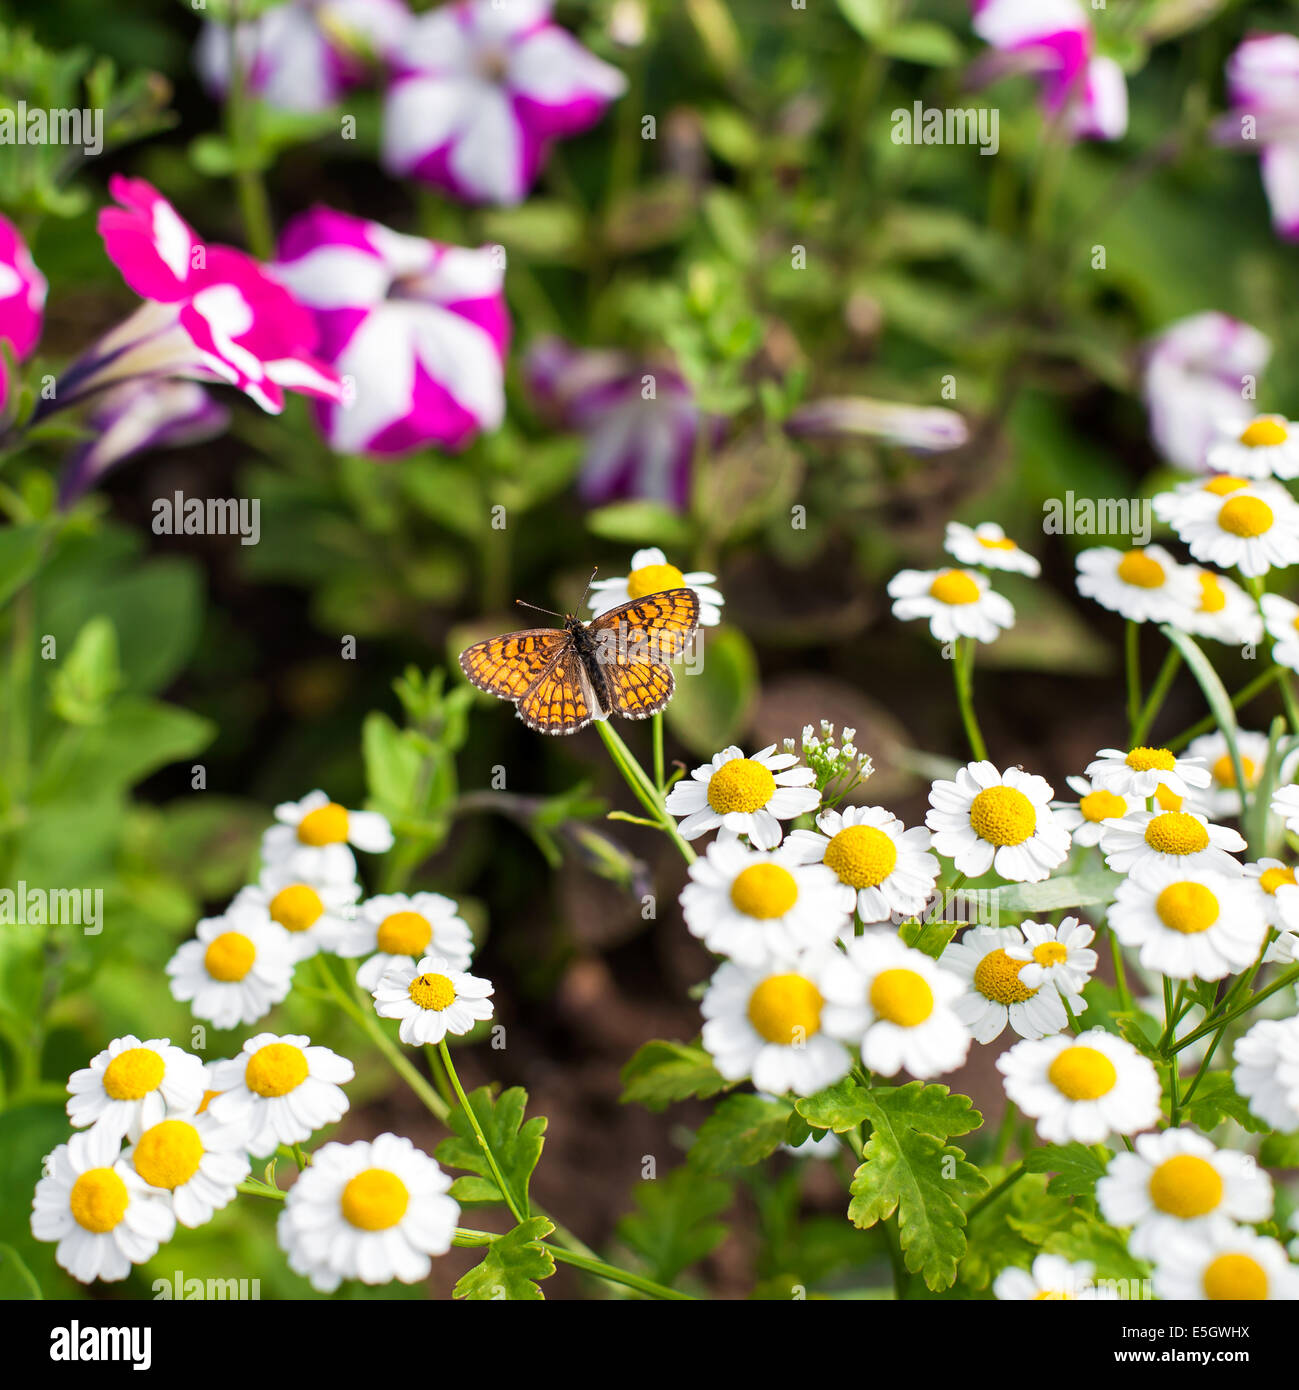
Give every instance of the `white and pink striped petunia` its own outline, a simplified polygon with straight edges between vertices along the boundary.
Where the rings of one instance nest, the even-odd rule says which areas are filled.
[[[40,337],[47,286],[45,278],[36,266],[22,237],[10,221],[0,215],[0,340],[8,343],[15,358],[21,362],[33,351]],[[2,362],[0,365],[0,404],[6,399],[8,389]]]
[[[394,62],[398,73],[385,98],[383,159],[390,172],[416,177],[469,202],[513,204],[521,201],[535,181],[552,140],[577,134],[597,123],[609,103],[627,90],[624,74],[587,51],[568,32],[550,21],[551,0],[459,0],[415,19]]]
[[[348,384],[346,404],[321,403],[317,418],[330,445],[339,452],[396,455],[430,443],[449,449],[462,448],[478,434],[499,427],[504,415],[504,363],[510,325],[503,294],[503,262],[497,247],[461,248],[397,233],[377,223],[318,206],[292,220],[284,229],[274,273],[314,314],[320,335],[321,353]]]
[[[1285,32],[1251,35],[1240,44],[1226,64],[1228,94],[1233,110],[1226,126],[1227,137],[1259,152],[1261,175],[1276,234],[1289,241],[1299,241],[1299,37]]]

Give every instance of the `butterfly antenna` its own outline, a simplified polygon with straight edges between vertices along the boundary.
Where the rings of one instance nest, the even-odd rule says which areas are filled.
[[[598,566],[592,568],[593,569],[589,580],[581,600],[578,606],[579,614],[585,603],[588,596],[598,571]]]
[[[522,600],[516,599],[516,605],[551,616],[562,619],[564,615],[555,612],[532,604]]]

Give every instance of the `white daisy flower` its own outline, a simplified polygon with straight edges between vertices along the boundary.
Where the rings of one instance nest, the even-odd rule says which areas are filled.
[[[1090,1262],[1071,1262],[1058,1255],[1040,1254],[1034,1259],[1031,1272],[1017,1267],[1005,1267],[993,1282],[993,1294],[999,1301],[1093,1301],[1117,1298],[1117,1291],[1097,1288],[1094,1282],[1094,1265]]]
[[[1100,847],[1110,869],[1140,878],[1162,868],[1173,867],[1186,874],[1212,871],[1239,876],[1242,865],[1231,855],[1246,848],[1246,842],[1234,829],[1210,823],[1202,814],[1185,810],[1161,811],[1138,811],[1106,824],[1101,831]]]
[[[689,867],[690,881],[679,896],[688,930],[712,951],[751,967],[759,966],[770,954],[788,956],[810,947],[827,947],[849,923],[851,908],[844,905],[835,875],[825,866],[800,864],[785,851],[753,851],[737,839],[726,837],[709,845],[706,852]]]
[[[285,866],[273,864],[264,869],[257,884],[244,887],[236,896],[231,906],[248,905],[263,911],[288,934],[291,955],[295,963],[321,951],[336,952],[361,892],[360,886],[351,875],[341,880],[305,879]]]
[[[780,822],[814,810],[820,802],[813,769],[794,765],[799,761],[793,753],[775,753],[775,743],[747,758],[738,747],[731,746],[716,754],[709,764],[694,768],[690,777],[675,784],[664,802],[668,813],[682,818],[678,827],[684,839],[691,840],[719,827],[748,837],[755,848],[769,850],[779,845],[783,834]]]
[[[1117,1227],[1134,1227],[1128,1249],[1140,1258],[1156,1261],[1164,1257],[1170,1240],[1214,1225],[1262,1222],[1272,1214],[1272,1182],[1250,1154],[1216,1148],[1207,1138],[1186,1127],[1137,1137],[1134,1152],[1121,1152],[1110,1160],[1106,1175],[1098,1181],[1095,1195],[1106,1220]]]
[[[756,1089],[776,1094],[810,1095],[840,1079],[849,1072],[853,1060],[847,1048],[822,1028],[826,988],[845,989],[838,979],[851,971],[846,959],[837,951],[820,956],[773,958],[758,969],[726,961],[716,971],[700,1004],[703,1017],[702,1041],[719,1073],[730,1082],[751,1078]]]
[[[343,957],[371,956],[357,971],[357,984],[372,991],[391,965],[412,963],[431,952],[444,958],[454,970],[465,970],[471,962],[474,944],[471,928],[458,914],[457,902],[439,893],[420,892],[413,894],[379,894],[362,903],[340,939],[336,952]]]
[[[1064,1035],[1018,1042],[995,1060],[1003,1075],[1006,1094],[1024,1114],[1036,1120],[1037,1135],[1046,1142],[1064,1144],[1075,1140],[1087,1144],[1099,1143],[1111,1132],[1128,1135],[1154,1127],[1160,1120],[1160,1081],[1152,1063],[1123,1039],[1097,1028],[1072,1037]]]
[[[1263,624],[1255,599],[1228,576],[1194,566],[1188,566],[1198,583],[1198,605],[1185,619],[1186,630],[1193,634],[1235,646],[1257,645],[1263,638]]]
[[[1299,435],[1294,424],[1279,415],[1260,415],[1242,426],[1240,421],[1227,421],[1218,427],[1218,436],[1208,448],[1205,461],[1208,468],[1253,479],[1276,477],[1284,480],[1299,477]]]
[[[267,1157],[279,1146],[304,1142],[316,1131],[339,1120],[349,1107],[340,1084],[354,1079],[354,1064],[323,1046],[312,1046],[306,1036],[262,1034],[246,1040],[238,1056],[213,1068],[221,1092],[206,1109],[218,1123],[246,1127],[248,1151],[256,1157]]]
[[[966,931],[959,941],[951,941],[939,959],[939,964],[963,980],[964,991],[955,1004],[956,1013],[978,1043],[987,1044],[999,1037],[1008,1024],[1022,1037],[1039,1038],[1059,1032],[1067,1026],[1067,1017],[1055,986],[1044,981],[1031,988],[1020,978],[1029,957],[1011,958],[1007,948],[1022,947],[1025,939],[1018,927],[977,927]]]
[[[963,565],[978,566],[994,570],[1021,573],[1036,578],[1041,570],[1039,561],[1006,536],[1001,526],[996,523],[984,523],[973,528],[951,520],[946,527],[944,549]]]
[[[1080,994],[1097,967],[1099,958],[1091,946],[1095,933],[1093,928],[1075,917],[1067,916],[1057,925],[1024,920],[1018,925],[1025,938],[1025,945],[1007,947],[1007,956],[1024,962],[1018,978],[1022,985],[1035,989],[1051,983],[1076,1015],[1085,1010],[1086,1005]]]
[[[1164,1301],[1299,1301],[1299,1271],[1291,1264],[1281,1243],[1246,1228],[1221,1225],[1169,1239],[1153,1274],[1155,1295]]]
[[[1143,809],[1143,803],[1135,797],[1118,795],[1113,792],[1096,787],[1089,779],[1079,776],[1068,776],[1065,783],[1080,797],[1077,802],[1052,801],[1051,806],[1056,822],[1070,833],[1074,844],[1085,847],[1093,847],[1098,844],[1105,820],[1123,817],[1133,811]]]
[[[197,1228],[236,1198],[239,1183],[248,1177],[251,1168],[245,1150],[245,1132],[240,1125],[221,1125],[209,1114],[175,1113],[144,1130],[123,1157],[150,1187],[168,1193],[178,1223],[188,1228]]]
[[[658,548],[646,548],[634,553],[631,560],[631,572],[626,576],[592,582],[589,604],[593,618],[632,600],[674,588],[690,588],[700,600],[699,627],[718,626],[724,601],[723,595],[714,587],[716,576],[705,572],[683,572],[667,562],[664,552]]]
[[[932,571],[902,570],[890,580],[886,591],[893,600],[892,612],[901,622],[927,618],[933,638],[943,643],[966,637],[986,643],[994,641],[1002,631],[1014,627],[1015,610],[1008,599],[992,590],[987,576],[975,570],[956,568]]]
[[[261,846],[263,862],[297,875],[306,881],[315,881],[322,877],[333,882],[356,876],[356,863],[349,845],[373,853],[384,853],[393,846],[393,834],[387,819],[376,812],[350,811],[330,800],[325,791],[315,790],[299,801],[282,803],[275,808],[276,824],[264,833]]]
[[[1043,778],[1013,767],[1000,774],[993,763],[986,760],[967,764],[952,781],[940,780],[932,783],[926,824],[933,833],[932,848],[953,860],[958,871],[974,878],[994,869],[998,876],[1009,881],[1040,882],[1069,855],[1070,835],[1055,819],[1050,804],[1054,789]]]
[[[345,1278],[375,1285],[397,1280],[411,1285],[429,1277],[432,1256],[443,1254],[451,1247],[461,1210],[449,1193],[452,1181],[435,1160],[414,1147],[410,1139],[386,1133],[369,1142],[327,1143],[315,1151],[310,1165],[289,1189],[277,1226],[277,1238],[292,1270],[308,1278],[319,1292],[332,1293]]]
[[[880,806],[825,809],[816,820],[820,831],[793,830],[784,845],[792,859],[805,864],[822,863],[833,872],[839,883],[839,906],[849,915],[855,910],[863,923],[902,920],[922,912],[932,895],[941,866],[929,849],[931,835],[925,827],[906,828],[902,821]]]
[[[1262,617],[1268,633],[1274,640],[1271,656],[1278,664],[1293,670],[1299,670],[1299,605],[1277,594],[1265,593],[1261,600]]]
[[[1184,521],[1197,515],[1202,508],[1221,504],[1225,499],[1240,493],[1257,492],[1261,495],[1289,497],[1287,491],[1277,482],[1255,480],[1244,476],[1224,473],[1216,473],[1205,476],[1199,476],[1178,484],[1172,490],[1159,493],[1152,498],[1152,510],[1159,520],[1176,530]]]
[[[199,1104],[204,1090],[204,1070],[202,1060],[170,1044],[169,1039],[140,1040],[131,1034],[113,1041],[85,1067],[73,1072],[68,1081],[67,1113],[73,1127],[102,1126],[120,1138],[160,1121],[168,1110],[191,1110]]]
[[[1216,731],[1196,738],[1189,744],[1187,753],[1210,769],[1211,781],[1207,790],[1192,797],[1194,804],[1212,816],[1239,817],[1242,807],[1235,769],[1225,735]],[[1269,751],[1269,738],[1262,733],[1240,730],[1237,734],[1237,746],[1248,791],[1253,791],[1262,773]]]
[[[400,1019],[399,1040],[410,1045],[437,1044],[448,1034],[460,1036],[469,1033],[478,1022],[492,1017],[493,1007],[490,998],[494,991],[490,981],[455,969],[445,957],[430,953],[414,963],[401,959],[387,968],[372,993],[378,1016]]]
[[[202,919],[197,925],[195,939],[181,945],[166,966],[174,999],[190,1003],[193,1014],[223,1029],[256,1022],[287,996],[292,983],[293,956],[287,933],[268,919],[262,911],[247,904],[232,906],[221,917]]]
[[[1112,748],[1102,749],[1085,770],[1093,785],[1121,796],[1135,797],[1143,801],[1153,796],[1162,784],[1179,797],[1189,797],[1194,789],[1208,788],[1212,779],[1209,769],[1200,759],[1191,757],[1178,758],[1168,749],[1141,746],[1128,751]]]
[[[1260,954],[1268,927],[1256,895],[1245,891],[1239,864],[1231,874],[1164,863],[1120,882],[1107,920],[1122,946],[1139,949],[1139,960],[1145,968],[1179,980],[1217,980],[1247,968]]]
[[[1270,803],[1270,810],[1284,820],[1286,830],[1299,835],[1299,785],[1291,784],[1278,788],[1274,793]]]
[[[1299,932],[1299,882],[1294,868],[1276,859],[1264,858],[1244,866],[1245,877],[1253,882],[1266,924],[1286,935]],[[1280,943],[1273,942],[1266,959],[1291,959],[1290,951],[1275,957],[1272,953]]]
[[[31,1220],[32,1235],[41,1242],[57,1242],[55,1257],[57,1264],[80,1282],[124,1280],[133,1266],[151,1259],[175,1231],[175,1219],[167,1195],[147,1185],[120,1155],[120,1136],[101,1126],[74,1135],[45,1159],[44,1175],[36,1185]]]
[[[1235,1043],[1233,1081],[1236,1090],[1247,1099],[1250,1111],[1277,1131],[1291,1133],[1299,1129],[1299,1015],[1282,1020],[1266,1019],[1257,1022]]]
[[[1226,569],[1235,568],[1248,577],[1259,577],[1274,568],[1285,568],[1299,560],[1299,508],[1287,492],[1276,486],[1261,485],[1235,491],[1224,499],[1203,493],[1189,500],[1174,523],[1174,529],[1196,559]]]
[[[859,1048],[864,1066],[882,1076],[892,1076],[905,1069],[913,1077],[925,1079],[955,1070],[965,1062],[971,1036],[953,1006],[963,990],[960,979],[922,952],[908,947],[887,929],[874,929],[844,943],[849,970],[839,968],[825,978],[822,986],[827,1002],[824,1019],[827,1031]]]
[[[1077,587],[1080,594],[1134,622],[1172,623],[1185,628],[1198,602],[1198,586],[1192,573],[1177,562],[1162,546],[1150,545],[1122,551],[1109,547],[1094,547],[1079,552],[1076,562],[1078,572]]]

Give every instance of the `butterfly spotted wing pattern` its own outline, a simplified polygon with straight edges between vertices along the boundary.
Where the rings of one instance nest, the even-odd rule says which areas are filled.
[[[682,588],[660,592],[632,601],[597,617],[587,626],[612,708],[625,717],[641,719],[662,711],[672,696],[675,682],[668,663],[681,656],[698,623],[699,601],[693,590]]]
[[[471,646],[461,653],[460,664],[469,681],[482,690],[505,699],[518,700],[543,676],[561,650],[570,643],[569,634],[563,629],[544,628],[526,630],[487,639]]]
[[[566,638],[565,645],[558,656],[517,702],[517,714],[529,728],[552,735],[575,733],[596,718],[607,718],[607,712],[594,692],[587,670],[571,638]]]

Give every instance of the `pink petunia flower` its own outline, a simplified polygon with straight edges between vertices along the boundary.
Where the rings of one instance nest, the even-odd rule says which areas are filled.
[[[510,325],[503,294],[503,267],[496,248],[467,249],[396,233],[376,223],[318,206],[292,220],[284,230],[274,273],[314,313],[324,358],[348,381],[347,404],[322,403],[316,413],[331,447],[339,451],[394,455],[431,443],[450,449],[461,448],[480,432],[497,428],[504,416],[504,363]]]
[[[9,220],[0,215],[0,340],[9,344],[15,358],[21,361],[33,351],[40,337],[47,286],[45,278],[36,266],[19,232]],[[7,396],[8,384],[0,363],[0,405]]]
[[[1299,37],[1286,33],[1255,34],[1244,40],[1230,57],[1226,68],[1228,93],[1233,110],[1221,132],[1227,138],[1258,149],[1262,179],[1275,230],[1284,240],[1299,241]]]
[[[382,156],[389,172],[414,176],[467,201],[512,204],[522,201],[536,178],[552,140],[584,132],[600,118],[608,104],[626,91],[625,75],[585,50],[568,32],[550,21],[551,0],[459,0],[415,19],[395,60],[400,73],[386,95]]]

